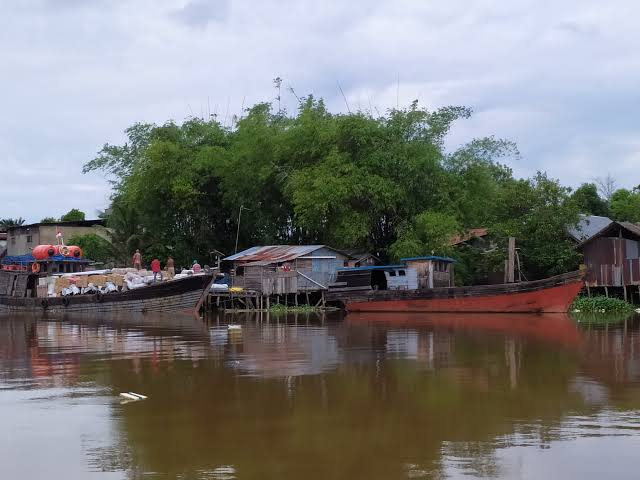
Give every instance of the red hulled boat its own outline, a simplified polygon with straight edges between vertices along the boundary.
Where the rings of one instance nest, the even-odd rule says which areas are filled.
[[[346,269],[338,272],[335,284],[329,289],[328,300],[339,303],[349,311],[376,312],[440,312],[495,313],[563,313],[568,311],[572,302],[583,287],[584,272],[580,271],[572,272],[541,280],[506,284],[462,287],[420,288],[408,289],[378,289],[372,274],[366,274],[367,270]]]

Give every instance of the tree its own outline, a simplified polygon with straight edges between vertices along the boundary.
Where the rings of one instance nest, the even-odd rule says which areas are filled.
[[[609,216],[609,204],[598,195],[598,187],[593,183],[585,183],[575,190],[571,196],[572,199],[581,213],[585,214],[603,216]]]
[[[554,245],[562,234],[560,223],[570,217],[561,209],[573,205],[564,189],[553,198],[545,180],[514,180],[511,170],[499,162],[520,156],[513,143],[491,137],[475,139],[449,153],[444,142],[453,124],[471,116],[471,109],[454,105],[430,111],[413,102],[408,108],[391,110],[383,114],[361,113],[333,114],[321,99],[301,96],[297,110],[292,113],[263,102],[254,106],[231,128],[214,121],[191,118],[182,123],[136,124],[126,130],[127,142],[120,146],[105,144],[96,157],[84,166],[84,172],[98,170],[107,174],[115,189],[107,220],[119,261],[127,261],[135,247],[159,257],[171,253],[179,264],[208,257],[210,250],[233,251],[237,230],[240,248],[263,244],[328,244],[338,248],[356,248],[370,251],[384,260],[410,251],[446,253],[445,232],[496,226],[497,241],[502,243],[508,230],[516,232],[519,239],[529,234],[538,236],[539,242],[526,246],[536,275],[568,265],[567,251]],[[531,216],[531,223],[542,222],[536,215],[559,215],[552,226],[539,224],[546,233],[542,236],[532,229],[511,225]],[[549,242],[548,257],[543,259],[545,242]],[[243,208],[241,225],[237,225],[239,208]],[[520,193],[530,202],[520,205]],[[560,198],[562,205],[552,204]]]
[[[68,212],[61,217],[60,221],[64,222],[69,221],[84,221],[85,219],[85,213],[75,208],[73,208]]]
[[[392,244],[390,248],[392,258],[397,261],[404,257],[408,257],[430,255],[446,255],[451,254],[453,250],[450,244],[450,241],[453,235],[460,231],[460,227],[455,217],[446,213],[434,212],[423,212],[415,217],[411,223],[401,231],[400,235],[397,241]]]
[[[605,177],[598,177],[594,179],[595,183],[598,189],[598,193],[602,196],[608,204],[610,201],[612,196],[616,190],[616,182],[609,172]]]
[[[114,257],[113,247],[109,241],[96,234],[87,234],[85,235],[77,235],[70,238],[68,242],[71,245],[78,245],[83,251],[83,257],[102,263],[113,263]]]
[[[515,237],[525,272],[530,279],[540,278],[569,271],[578,268],[579,257],[572,242],[566,233],[568,227],[577,225],[579,219],[578,208],[569,195],[570,189],[560,185],[557,180],[550,179],[543,173],[539,172],[532,179],[511,181],[501,192],[496,207],[496,223],[489,228],[501,248],[496,250],[494,256],[494,265],[497,269],[502,266],[506,255],[506,245],[509,236]]]
[[[610,203],[611,215],[614,220],[633,222],[633,223],[640,222],[640,194],[637,190],[631,191],[624,189],[619,189],[612,195]]]
[[[19,217],[14,219],[12,218],[8,218],[0,219],[0,231],[6,231],[10,228],[24,225],[25,221],[22,217]]]
[[[42,223],[55,223],[59,221],[60,220],[54,217],[45,217],[39,222]]]

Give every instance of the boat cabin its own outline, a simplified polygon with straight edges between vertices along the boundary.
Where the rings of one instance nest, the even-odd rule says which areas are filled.
[[[423,256],[417,257],[402,258],[401,261],[405,262],[408,267],[417,271],[418,284],[418,288],[423,289],[427,288],[448,287],[454,286],[454,266],[455,260],[449,257],[433,256]]]
[[[358,287],[363,289],[384,290],[414,290],[418,288],[418,279],[416,270],[405,265],[386,265],[382,266],[348,267],[337,270],[336,285],[348,287]]]
[[[37,260],[31,255],[20,255],[18,256],[5,256],[0,263],[0,295],[3,295],[22,298],[27,297],[37,297],[38,278],[65,273],[76,273],[85,271],[86,265],[92,262],[81,258],[67,257],[60,255],[56,255],[43,260]]]

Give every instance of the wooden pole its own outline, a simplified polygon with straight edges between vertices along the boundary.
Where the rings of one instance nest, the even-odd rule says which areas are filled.
[[[513,283],[515,280],[515,237],[509,237],[508,244],[508,261],[507,270],[508,274],[507,283]]]

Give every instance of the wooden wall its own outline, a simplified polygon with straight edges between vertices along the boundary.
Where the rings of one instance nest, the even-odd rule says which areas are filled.
[[[583,262],[589,270],[587,280],[590,286],[607,286],[640,285],[640,241],[616,237],[601,237],[585,245],[582,250],[584,257]]]

